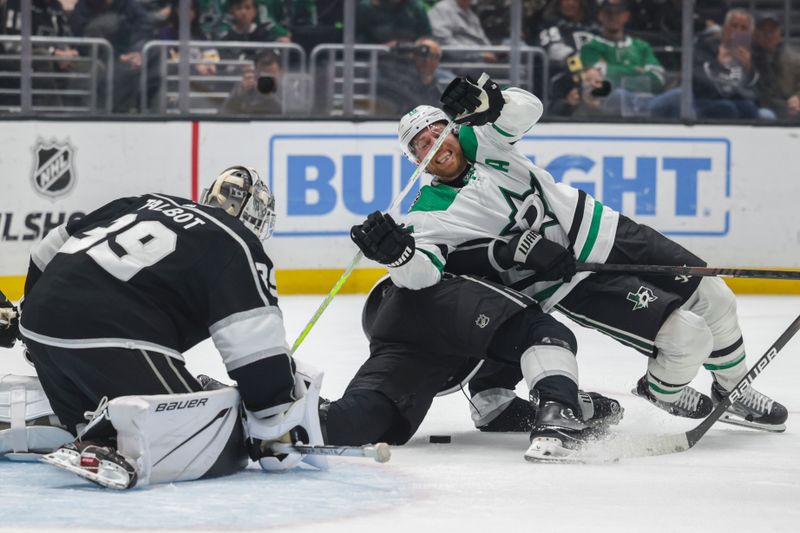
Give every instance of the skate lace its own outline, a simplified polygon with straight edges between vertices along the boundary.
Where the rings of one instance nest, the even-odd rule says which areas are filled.
[[[773,400],[761,393],[755,390],[751,387],[748,387],[738,402],[751,409],[757,412],[768,413],[771,409],[773,402]]]
[[[84,417],[87,421],[91,421],[97,417],[103,415],[104,412],[108,403],[108,399],[107,396],[103,396],[100,401],[96,410],[92,411],[84,411]]]
[[[695,411],[697,408],[702,396],[699,392],[692,388],[687,386],[682,390],[679,398],[676,403],[677,406],[689,411]]]

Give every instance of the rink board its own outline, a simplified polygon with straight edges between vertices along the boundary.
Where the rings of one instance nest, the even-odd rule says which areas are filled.
[[[4,149],[0,157],[0,288],[17,298],[21,292],[30,248],[47,230],[115,198],[153,191],[193,198],[218,171],[234,163],[254,166],[275,192],[278,214],[277,231],[266,247],[277,265],[279,288],[283,293],[325,293],[357,251],[348,238],[349,228],[374,210],[385,210],[415,170],[402,156],[397,144],[395,122],[81,122],[5,121],[0,136]],[[800,167],[799,128],[770,128],[705,126],[540,124],[516,145],[558,180],[583,189],[610,206],[674,238],[715,266],[799,268],[800,220],[793,205],[799,190],[794,170]],[[769,282],[761,280],[734,280],[732,286],[739,292],[800,292],[797,282]],[[381,272],[377,264],[364,262],[345,288],[346,292],[364,292]],[[406,211],[416,194],[416,187],[400,205]]]

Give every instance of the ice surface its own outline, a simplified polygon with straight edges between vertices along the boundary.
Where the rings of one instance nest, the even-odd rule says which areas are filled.
[[[437,399],[416,437],[406,446],[394,448],[392,460],[384,465],[361,459],[331,459],[332,469],[326,473],[307,469],[281,474],[267,474],[255,469],[223,479],[155,486],[124,492],[105,491],[44,464],[0,461],[0,531],[106,530],[281,531],[349,532],[506,531],[612,532],[623,531],[695,531],[712,532],[800,531],[800,432],[797,428],[800,405],[800,336],[792,340],[755,383],[756,388],[783,402],[791,412],[786,434],[771,434],[719,424],[693,449],[684,453],[594,465],[532,464],[522,460],[528,436],[520,434],[481,434],[472,427],[466,400],[460,393]],[[690,428],[696,423],[670,417],[629,393],[645,368],[645,357],[590,330],[576,326],[582,387],[619,398],[627,412],[618,432],[626,435],[676,432]],[[361,296],[337,296],[296,354],[326,371],[322,395],[337,398],[368,351],[360,329]],[[800,311],[800,298],[785,296],[740,296],[739,311],[751,362],[761,355]],[[320,303],[321,296],[282,297],[290,344]],[[186,356],[190,371],[225,378],[223,366],[210,343],[203,343]],[[3,352],[0,373],[32,374],[18,350]],[[451,444],[428,444],[430,434],[453,436]],[[703,370],[693,385],[706,392],[711,381]]]

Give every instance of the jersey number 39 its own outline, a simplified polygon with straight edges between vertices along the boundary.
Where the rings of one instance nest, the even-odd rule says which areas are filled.
[[[107,227],[98,227],[85,231],[82,237],[71,237],[58,252],[70,254],[85,251],[96,263],[110,274],[123,281],[128,281],[141,270],[157,263],[176,250],[177,234],[158,221],[136,221],[137,214],[127,214],[117,219]],[[107,235],[120,231],[113,240],[123,252],[121,255],[111,247]]]

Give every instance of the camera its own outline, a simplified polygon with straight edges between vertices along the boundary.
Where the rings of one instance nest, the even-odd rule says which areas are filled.
[[[419,45],[409,42],[398,42],[392,50],[397,55],[403,57],[409,57],[414,56],[424,58],[426,58],[432,55],[430,46],[423,44]]]
[[[257,89],[259,93],[264,94],[270,94],[275,92],[277,87],[276,81],[273,76],[265,75],[260,75],[257,79]]]

